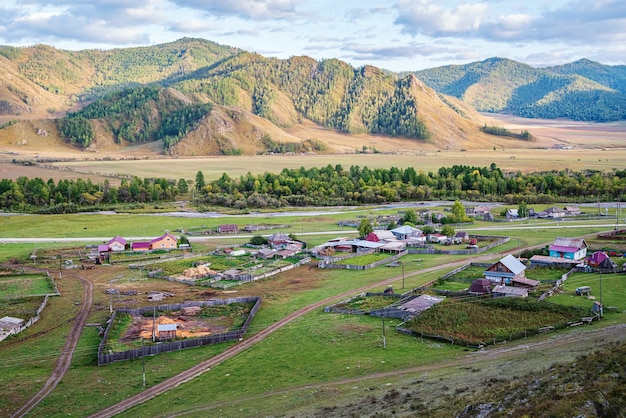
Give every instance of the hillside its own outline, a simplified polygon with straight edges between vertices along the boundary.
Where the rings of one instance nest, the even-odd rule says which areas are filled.
[[[170,43],[145,47],[107,50],[66,51],[43,45],[21,48],[0,46],[0,124],[26,119],[36,120],[57,119],[56,128],[47,126],[47,133],[66,142],[67,151],[118,152],[144,144],[153,144],[143,149],[154,155],[186,156],[305,152],[401,151],[430,148],[458,150],[493,147],[513,141],[486,134],[479,129],[487,122],[477,111],[504,112],[530,117],[562,117],[585,120],[611,120],[624,118],[626,103],[618,90],[623,68],[617,67],[601,78],[597,63],[590,62],[554,70],[540,70],[509,60],[495,58],[462,66],[449,66],[415,73],[395,74],[370,66],[356,68],[336,59],[317,61],[308,57],[270,58],[199,39],[185,38]],[[6,125],[0,125],[0,145],[16,142]],[[594,82],[583,75],[597,75]],[[17,140],[22,146],[27,138]]]
[[[560,118],[589,121],[608,121],[626,119],[626,97],[624,93],[624,68],[605,66],[584,60],[566,66],[538,69],[512,60],[499,58],[491,58],[486,60],[459,66],[445,66],[419,71],[414,73],[429,86],[438,91],[458,98],[469,104],[479,111],[509,113],[524,117],[553,119]]]
[[[202,39],[184,38],[174,42],[147,47],[73,51],[61,50],[45,45],[38,45],[22,48],[7,46],[0,46],[0,122],[15,117],[48,117],[56,112],[63,112],[80,103],[126,87],[163,81],[164,79],[183,75],[212,64],[236,53],[238,49],[220,45]]]

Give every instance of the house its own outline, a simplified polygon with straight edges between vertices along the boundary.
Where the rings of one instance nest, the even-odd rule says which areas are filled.
[[[110,249],[109,245],[105,244],[99,244],[97,247],[98,255],[101,261],[102,260],[108,259],[110,251]]]
[[[271,235],[268,238],[268,243],[272,249],[279,250],[280,250],[286,247],[291,240],[288,235],[279,232]]]
[[[528,290],[527,288],[507,286],[502,285],[498,285],[493,288],[492,293],[493,297],[520,297],[524,298],[528,296]]]
[[[617,267],[617,265],[614,261],[607,257],[606,259],[595,267],[601,271],[608,272],[617,272],[618,265]]]
[[[253,255],[257,258],[269,259],[274,257],[276,253],[276,250],[271,249],[267,248],[263,248],[259,250]]]
[[[150,242],[148,241],[138,241],[140,242],[135,242],[131,243],[131,251],[138,252],[145,252],[150,251],[151,247]]]
[[[587,262],[589,266],[595,267],[599,265],[605,260],[610,257],[604,252],[602,251],[595,251],[591,256],[587,258]]]
[[[109,248],[109,251],[114,252],[121,252],[125,250],[127,241],[123,238],[119,236],[116,236],[110,240],[106,243]]]
[[[540,282],[536,280],[530,279],[526,277],[513,277],[515,278],[511,279],[511,283],[513,287],[522,287],[533,290],[540,284]]]
[[[386,241],[388,242],[393,241],[397,241],[398,239],[396,235],[391,231],[387,230],[376,230],[371,233],[372,234],[376,237],[376,240],[370,239],[369,240],[370,241],[375,242]],[[368,234],[369,238],[370,234]],[[367,238],[365,239],[368,240]]]
[[[539,213],[539,217],[553,218],[554,219],[561,218],[565,216],[566,216],[566,214],[565,210],[557,208],[558,207],[551,207]]]
[[[166,233],[161,236],[157,238],[153,239],[149,241],[143,241],[133,242],[131,245],[131,251],[145,252],[160,249],[176,249],[178,245],[177,239],[169,233]]]
[[[407,244],[424,244],[426,241],[426,237],[422,231],[418,229],[417,229],[408,237],[407,241],[406,239]]]
[[[219,225],[217,228],[217,232],[221,234],[230,233],[234,233],[234,234],[238,233],[238,226],[235,224],[227,224],[225,225]]]
[[[483,220],[487,222],[493,222],[495,218],[494,217],[490,212],[483,214]]]
[[[447,236],[439,233],[432,233],[427,236],[427,241],[433,243],[443,244],[447,241]]]
[[[464,243],[469,241],[469,235],[467,232],[463,231],[460,231],[456,233],[454,237],[455,241],[463,242]]]
[[[519,214],[518,209],[507,209],[506,214],[505,212],[505,217],[510,220],[518,219],[519,218]]]
[[[176,338],[177,324],[175,321],[166,317],[160,317],[158,321],[157,328],[157,336],[158,340],[170,340]]]
[[[427,309],[428,309],[444,300],[444,298],[432,296],[427,294],[423,294],[400,305],[398,309],[404,310],[416,315]]]
[[[517,259],[513,255],[509,254],[483,272],[484,278],[495,284],[511,284],[513,279],[525,277],[525,272],[526,266]]]
[[[175,237],[168,233],[166,233],[161,236],[150,241],[150,250],[163,249],[176,249],[178,245],[178,241]]]
[[[474,280],[471,285],[469,289],[469,293],[473,295],[479,295],[490,294],[492,291],[491,282],[484,278],[479,278],[481,279]]]
[[[392,233],[397,239],[402,240],[406,240],[410,238],[414,233],[418,231],[420,232],[422,231],[418,229],[409,225],[405,225],[401,226],[391,230]]]
[[[578,206],[565,206],[564,209],[566,216],[575,216],[580,215],[583,213],[582,212]]]
[[[567,268],[572,268],[581,263],[579,260],[572,260],[563,258],[546,256],[540,255],[533,255],[530,259],[530,267],[544,267]]]
[[[587,250],[588,246],[584,239],[580,238],[569,238],[557,237],[554,243],[549,248],[549,256],[552,257],[569,259],[574,260],[580,260],[586,257]]]
[[[9,332],[22,326],[23,326],[26,321],[24,319],[6,316],[0,319],[0,331],[5,332]]]

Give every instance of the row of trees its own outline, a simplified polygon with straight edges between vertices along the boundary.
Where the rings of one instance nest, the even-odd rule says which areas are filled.
[[[490,167],[477,167],[458,165],[432,172],[415,171],[414,167],[382,169],[355,166],[345,169],[340,165],[317,168],[284,169],[281,173],[247,174],[233,179],[225,173],[218,179],[207,183],[201,170],[197,172],[194,185],[198,204],[212,204],[240,208],[355,204],[444,199],[449,200],[461,199],[491,201],[499,201],[510,204],[521,204],[522,212],[527,204],[608,200],[626,200],[626,170],[616,170],[607,173],[591,171],[573,172],[566,170],[531,174],[513,173],[505,174],[493,163]],[[20,177],[15,181],[8,179],[0,179],[0,209],[19,211],[73,212],[85,207],[103,204],[159,202],[172,200],[187,193],[193,181],[184,179],[144,178],[123,179],[117,188],[107,181],[101,184],[94,184],[89,180],[62,180],[56,183],[51,179],[46,182],[39,178]],[[462,210],[455,208],[453,222],[461,221]]]
[[[148,178],[142,179],[135,177],[129,180],[123,179],[118,187],[112,186],[107,179],[101,184],[94,184],[90,179],[60,180],[57,184],[51,179],[46,182],[39,178],[28,179],[27,177],[20,177],[15,181],[8,179],[0,179],[0,209],[12,211],[21,211],[45,213],[70,213],[100,205],[110,205],[122,203],[154,203],[174,200],[178,194],[187,194],[190,185],[183,179],[176,181],[163,178]]]
[[[493,163],[490,167],[476,167],[460,165],[439,169],[437,173],[417,171],[412,167],[401,169],[394,167],[387,169],[372,169],[356,166],[345,169],[340,165],[317,168],[284,169],[280,174],[266,173],[257,175],[247,174],[233,179],[226,174],[198,189],[203,196],[203,202],[240,208],[251,207],[269,207],[355,204],[442,199],[460,199],[502,201],[506,203],[552,203],[558,201],[586,201],[624,199],[626,195],[626,170],[617,170],[607,173],[593,171],[575,172],[567,170],[528,174],[520,172],[505,174]]]

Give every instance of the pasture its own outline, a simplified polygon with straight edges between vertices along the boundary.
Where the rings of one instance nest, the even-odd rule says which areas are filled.
[[[434,172],[441,167],[449,167],[455,165],[472,165],[480,167],[487,167],[494,163],[505,172],[529,172],[544,171],[548,169],[569,169],[577,172],[586,169],[605,171],[626,167],[626,153],[600,149],[581,149],[565,150],[543,149],[512,149],[453,151],[434,151],[414,153],[390,154],[345,154],[277,156],[273,155],[202,157],[187,159],[177,159],[90,161],[75,161],[52,163],[48,164],[54,174],[74,176],[78,173],[94,177],[115,176],[137,176],[141,178],[160,177],[194,179],[198,171],[202,171],[207,181],[216,180],[225,172],[233,179],[247,173],[258,174],[268,172],[278,173],[284,168],[293,169],[342,165],[345,169],[353,165],[366,166],[372,169],[396,167],[401,168],[414,167],[417,171]]]
[[[49,294],[56,294],[56,290],[52,281],[52,280],[44,275],[34,274],[26,274],[24,275],[0,275],[0,299],[10,299]]]

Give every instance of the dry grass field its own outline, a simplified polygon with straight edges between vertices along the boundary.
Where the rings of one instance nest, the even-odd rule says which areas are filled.
[[[412,166],[419,170],[434,171],[444,166],[461,165],[489,166],[493,162],[504,170],[528,172],[568,168],[575,171],[589,169],[605,171],[626,168],[626,121],[602,124],[582,122],[526,119],[500,115],[486,115],[487,123],[515,130],[527,129],[537,140],[530,142],[495,137],[491,140],[477,139],[455,144],[444,149],[419,141],[371,135],[348,135],[306,123],[290,129],[290,134],[301,138],[316,139],[326,144],[333,153],[312,155],[277,155],[217,156],[178,158],[165,158],[155,144],[144,144],[128,148],[109,146],[97,153],[85,152],[69,147],[54,137],[41,137],[32,133],[41,126],[50,130],[49,122],[34,121],[28,129],[23,127],[13,134],[23,136],[23,140],[9,139],[7,129],[0,131],[0,177],[14,179],[20,176],[60,179],[65,178],[90,177],[93,181],[112,176],[131,175],[142,177],[160,177],[194,179],[197,171],[202,170],[207,180],[217,179],[224,172],[233,178],[246,173],[278,172],[284,168],[315,167],[340,164],[346,167],[357,165],[373,168],[405,167]],[[62,161],[25,167],[9,163],[12,159],[25,160],[57,159]],[[381,153],[356,154],[364,148],[375,149]],[[555,149],[556,145],[567,149]]]

